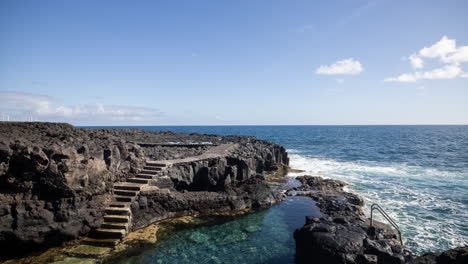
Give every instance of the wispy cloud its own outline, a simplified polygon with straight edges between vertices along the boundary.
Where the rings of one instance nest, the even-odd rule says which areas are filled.
[[[301,26],[295,29],[294,31],[297,33],[308,33],[314,31],[316,27],[314,26],[316,25],[311,24],[307,24],[302,26]]]
[[[420,69],[424,68],[424,59],[438,59],[441,64],[442,62],[442,67],[427,71],[418,71],[411,73],[406,73],[395,77],[390,77],[383,80],[387,82],[415,82],[419,80],[438,80],[459,78],[467,78],[468,74],[464,72],[461,67],[462,63],[468,62],[468,46],[457,47],[455,39],[450,39],[446,36],[443,36],[439,41],[428,47],[424,47],[417,52],[408,57],[412,67],[415,69]]]
[[[413,73],[409,73],[398,75],[400,76],[387,78],[383,81],[390,82],[415,82],[419,80],[435,80],[452,79],[458,77],[465,77],[465,75],[461,69],[458,65],[446,65],[446,66],[429,71],[424,71],[426,72],[418,71]]]
[[[57,119],[64,120],[85,120],[100,119],[122,121],[142,121],[154,118],[161,115],[161,111],[151,108],[130,106],[114,105],[97,104],[91,105],[65,105],[57,103],[52,97],[16,92],[0,91],[0,109],[7,109],[7,111],[12,111],[28,113],[37,117],[42,120],[48,121]]]
[[[347,59],[346,59],[338,61],[328,66],[324,65],[320,66],[316,71],[316,74],[331,75],[355,75],[359,74],[364,71],[362,64],[358,61],[351,58]]]

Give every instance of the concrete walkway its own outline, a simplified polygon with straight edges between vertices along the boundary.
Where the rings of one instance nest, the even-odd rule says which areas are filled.
[[[204,153],[200,155],[181,159],[166,160],[150,161],[146,162],[149,164],[163,164],[167,167],[169,167],[179,163],[186,163],[191,162],[208,159],[226,156],[236,150],[239,146],[238,144],[222,144],[211,148]]]

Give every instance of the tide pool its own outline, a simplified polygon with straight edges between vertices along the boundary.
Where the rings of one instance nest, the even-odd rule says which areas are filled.
[[[128,256],[114,263],[128,264],[139,263],[200,263],[207,264],[230,263],[236,264],[249,263],[294,263],[295,249],[295,243],[292,232],[305,224],[305,215],[320,216],[320,211],[311,198],[303,197],[290,197],[283,202],[268,209],[241,216],[221,217],[207,225],[177,231],[144,251],[135,256]]]

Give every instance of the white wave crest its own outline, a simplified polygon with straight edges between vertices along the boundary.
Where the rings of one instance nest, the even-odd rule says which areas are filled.
[[[468,244],[468,226],[465,221],[468,217],[468,199],[467,195],[468,185],[468,173],[447,171],[430,168],[425,168],[397,163],[382,163],[363,161],[345,162],[318,157],[310,157],[289,152],[290,166],[295,169],[305,170],[305,173],[293,173],[287,174],[292,177],[305,174],[342,180],[351,184],[351,190],[363,196],[367,205],[374,203],[380,204],[401,227],[407,246],[416,253],[423,253],[431,251],[440,251]]]

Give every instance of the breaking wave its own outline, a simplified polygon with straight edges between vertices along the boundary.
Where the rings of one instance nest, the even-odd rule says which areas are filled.
[[[360,194],[366,202],[366,210],[368,214],[370,204],[379,203],[400,226],[406,246],[416,253],[420,254],[432,251],[441,251],[468,244],[468,222],[459,219],[468,219],[468,172],[445,171],[432,168],[426,168],[399,163],[388,163],[364,161],[341,161],[303,154],[298,150],[291,150],[289,154],[291,168],[305,170],[305,173],[290,173],[289,176],[296,176],[305,174],[342,180],[351,184],[351,191]]]

